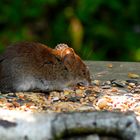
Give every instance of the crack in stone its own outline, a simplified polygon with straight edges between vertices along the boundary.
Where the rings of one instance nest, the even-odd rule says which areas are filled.
[[[3,128],[8,128],[17,126],[17,123],[13,122],[12,122],[5,120],[0,119],[0,126],[5,127]]]

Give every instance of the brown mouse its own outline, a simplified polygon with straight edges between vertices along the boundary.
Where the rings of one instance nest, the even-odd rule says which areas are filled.
[[[0,57],[0,91],[3,92],[9,92],[32,91],[39,91],[46,92],[54,90],[63,90],[63,89],[71,87],[76,84],[80,82],[85,83],[83,84],[88,85],[90,82],[90,76],[89,71],[87,67],[83,62],[79,56],[75,53],[73,49],[69,47],[65,44],[60,44],[55,47],[55,49],[52,49],[40,43],[28,42],[21,42],[23,43],[19,43],[9,46],[6,50]]]

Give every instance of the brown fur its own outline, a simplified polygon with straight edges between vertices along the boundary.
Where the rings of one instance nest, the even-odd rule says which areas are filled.
[[[5,92],[27,91],[43,91],[58,90],[62,90],[80,82],[90,83],[90,76],[88,68],[86,66],[80,58],[74,51],[71,47],[70,49],[66,44],[61,44],[57,45],[55,49],[52,49],[40,43],[28,42],[20,43],[19,43],[9,46],[6,50],[0,57],[0,91]]]

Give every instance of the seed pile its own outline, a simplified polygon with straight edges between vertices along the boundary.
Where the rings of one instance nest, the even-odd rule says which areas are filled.
[[[21,93],[16,93],[0,94],[0,109],[15,110],[34,112],[48,112],[46,113],[55,112],[71,112],[76,111],[80,112],[85,111],[105,110],[112,111],[119,111],[123,112],[128,111],[134,111],[138,117],[139,115],[140,117],[140,83],[136,80],[131,79],[129,80],[124,81],[118,80],[114,80],[102,82],[98,80],[96,80],[92,81],[92,86],[86,87],[81,86],[77,86],[74,90],[66,90],[62,92],[55,91],[48,93],[25,93],[19,92]]]

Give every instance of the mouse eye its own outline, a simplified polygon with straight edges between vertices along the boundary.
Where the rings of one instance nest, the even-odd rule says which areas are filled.
[[[45,61],[44,64],[53,64],[53,62],[49,61]]]

